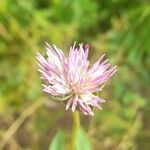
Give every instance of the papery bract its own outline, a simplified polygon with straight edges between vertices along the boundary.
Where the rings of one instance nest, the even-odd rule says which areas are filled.
[[[75,48],[75,43],[70,49],[68,57],[65,56],[61,49],[57,48],[55,45],[51,46],[47,44],[46,52],[47,56],[46,58],[44,57],[39,53],[37,53],[37,57],[39,68],[39,72],[41,72],[44,83],[43,82],[44,89],[43,91],[47,93],[54,99],[62,101],[66,104],[66,109],[71,108],[72,112],[78,109],[86,115],[94,115],[93,111],[92,110],[93,107],[100,108],[101,110],[100,104],[104,102],[106,101],[93,94],[93,92],[97,92],[101,90],[101,86],[117,71],[116,66],[112,67],[109,65],[108,60],[104,60],[104,55],[100,57],[100,58],[93,66],[89,66],[88,55],[89,50],[89,46],[87,45],[79,44],[79,48]]]

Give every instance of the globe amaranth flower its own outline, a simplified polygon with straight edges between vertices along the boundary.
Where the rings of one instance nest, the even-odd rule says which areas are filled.
[[[52,46],[46,43],[47,45],[46,50],[46,54],[47,54],[46,58],[44,57],[39,53],[37,53],[37,57],[39,68],[40,69],[38,69],[42,76],[44,89],[43,91],[49,94],[52,98],[56,100],[63,101],[66,105],[66,111],[69,107],[73,112],[77,109],[84,113],[82,114],[89,115],[94,115],[92,108],[95,107],[101,109],[101,108],[100,104],[104,102],[106,101],[92,93],[102,90],[101,86],[115,73],[117,69],[116,66],[112,67],[109,65],[108,60],[104,60],[104,55],[100,57],[100,58],[93,66],[89,66],[88,55],[89,50],[89,46],[87,45],[79,44],[78,48],[75,47],[75,44],[71,47],[70,48],[68,57],[65,56],[61,49],[58,48],[54,45]]]

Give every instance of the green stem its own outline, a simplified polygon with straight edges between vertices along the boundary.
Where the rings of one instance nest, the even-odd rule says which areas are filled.
[[[73,112],[73,126],[72,131],[71,144],[71,150],[75,150],[76,148],[76,141],[77,137],[76,139],[78,131],[78,130],[80,126],[80,122],[79,115],[78,111],[74,111],[76,112]]]

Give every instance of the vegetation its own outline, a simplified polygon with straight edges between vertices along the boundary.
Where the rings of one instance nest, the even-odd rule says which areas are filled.
[[[149,116],[150,114],[149,89],[150,81],[150,6],[148,0],[77,0],[1,0],[0,3],[0,144],[4,149],[23,150],[29,149],[34,150],[49,149],[53,150],[68,149],[69,145],[70,133],[72,125],[72,112],[66,111],[63,105],[51,100],[47,94],[43,94],[35,57],[37,51],[44,52],[45,40],[49,43],[54,43],[63,49],[67,55],[69,47],[74,41],[88,43],[90,44],[90,59],[93,63],[98,57],[104,53],[110,58],[111,64],[118,64],[118,72],[109,83],[105,86],[103,91],[97,94],[108,101],[103,106],[103,111],[95,110],[95,117],[87,117],[80,114],[80,118],[83,128],[77,135],[77,149],[110,150],[150,150],[150,143],[149,145],[150,134],[149,130],[150,124]],[[83,145],[82,149],[79,145]]]

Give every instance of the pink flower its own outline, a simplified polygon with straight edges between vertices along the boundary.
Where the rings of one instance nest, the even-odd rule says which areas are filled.
[[[117,71],[116,66],[112,67],[110,67],[108,60],[104,60],[104,54],[93,66],[89,67],[88,55],[89,49],[88,45],[79,44],[79,48],[75,48],[75,43],[70,49],[68,57],[66,57],[62,51],[54,45],[51,47],[48,43],[47,45],[46,51],[47,57],[45,58],[39,53],[37,53],[37,58],[39,67],[39,71],[42,75],[44,89],[43,91],[49,94],[53,99],[63,101],[66,105],[66,111],[69,107],[73,112],[77,109],[78,109],[86,115],[94,115],[93,111],[92,110],[93,107],[100,108],[101,110],[100,104],[104,102],[106,101],[93,94],[93,92],[96,92],[102,90],[102,85]]]

